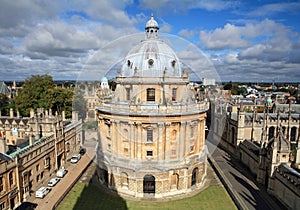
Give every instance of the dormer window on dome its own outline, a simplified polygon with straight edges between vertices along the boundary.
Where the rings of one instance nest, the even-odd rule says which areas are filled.
[[[145,31],[146,29],[146,38],[149,39],[154,38],[158,38],[158,32],[159,28],[158,23],[154,20],[154,16],[155,15],[151,14],[151,18],[150,19],[146,24]]]

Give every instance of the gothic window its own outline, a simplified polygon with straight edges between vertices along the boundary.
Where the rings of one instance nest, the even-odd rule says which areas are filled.
[[[149,129],[148,131],[147,129],[147,142],[153,142],[153,130]]]
[[[273,138],[274,137],[274,133],[275,129],[273,126],[269,128],[269,137],[268,138],[269,140]]]
[[[176,101],[177,92],[177,88],[172,88],[172,101]]]
[[[291,137],[290,141],[296,141],[296,134],[297,128],[296,127],[292,127],[291,130],[291,135],[290,139]]]
[[[147,101],[155,101],[155,89],[153,88],[148,88],[147,91]]]
[[[126,88],[126,100],[129,101],[130,99],[130,88]]]

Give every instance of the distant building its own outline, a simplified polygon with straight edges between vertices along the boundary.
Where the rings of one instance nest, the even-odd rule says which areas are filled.
[[[95,121],[96,119],[96,112],[95,110],[97,98],[97,89],[99,88],[100,84],[100,82],[94,82],[82,81],[78,81],[76,84],[76,88],[80,89],[83,92],[83,96],[84,98],[87,102],[87,109],[86,118],[81,120],[88,121]]]
[[[202,85],[207,86],[215,86],[216,84],[215,79],[211,78],[202,78]]]
[[[190,192],[201,189],[205,180],[206,174],[205,132],[206,116],[209,104],[203,100],[196,100],[195,94],[189,84],[190,80],[189,71],[181,69],[181,63],[173,50],[163,41],[159,39],[158,34],[159,26],[152,16],[146,25],[146,39],[133,48],[125,58],[122,67],[115,80],[116,84],[116,91],[109,92],[104,88],[98,92],[99,100],[96,110],[100,136],[100,140],[97,151],[98,173],[101,182],[120,194],[145,199],[171,197],[178,195],[186,196]]]

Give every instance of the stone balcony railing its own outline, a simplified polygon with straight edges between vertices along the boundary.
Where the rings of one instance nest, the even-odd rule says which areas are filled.
[[[105,112],[120,114],[124,114],[147,115],[176,115],[181,114],[179,115],[198,113],[207,111],[209,108],[209,102],[187,103],[178,103],[168,104],[164,105],[156,103],[140,104],[133,104],[125,103],[117,102],[119,103],[107,102],[100,102],[100,103],[96,108],[97,110]]]

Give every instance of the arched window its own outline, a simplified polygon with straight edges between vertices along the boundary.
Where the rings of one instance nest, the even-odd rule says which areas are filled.
[[[273,138],[274,136],[275,128],[273,126],[269,128],[269,136],[268,134],[269,137],[268,138],[269,140]]]
[[[179,177],[180,176],[176,173],[175,173],[171,175],[171,189],[178,189]]]
[[[155,177],[152,175],[148,175],[150,174],[146,175],[145,175],[143,179],[143,192],[146,193],[155,193]]]
[[[121,175],[121,187],[124,188],[128,188],[129,182],[128,178],[128,174],[124,172],[122,172]]]
[[[296,141],[296,134],[297,128],[296,127],[292,127],[291,130],[290,142],[291,141]]]
[[[191,186],[196,185],[197,181],[197,178],[198,168],[195,168],[192,173]]]

